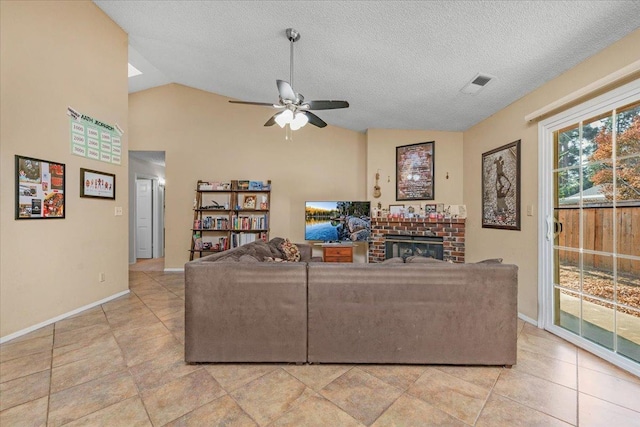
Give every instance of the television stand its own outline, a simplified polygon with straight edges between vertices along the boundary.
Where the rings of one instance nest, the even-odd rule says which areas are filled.
[[[323,262],[342,262],[349,263],[353,262],[353,250],[354,244],[347,242],[343,243],[328,243],[322,244],[323,252]]]

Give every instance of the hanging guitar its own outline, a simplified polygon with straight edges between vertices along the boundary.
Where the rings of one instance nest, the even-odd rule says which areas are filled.
[[[373,196],[375,198],[380,198],[381,196],[381,190],[379,185],[378,184],[379,178],[380,176],[378,172],[377,172],[375,176],[375,180],[376,180],[374,187]]]

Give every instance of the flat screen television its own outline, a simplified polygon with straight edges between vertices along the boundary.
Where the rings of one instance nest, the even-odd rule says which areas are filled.
[[[371,231],[371,202],[367,201],[306,201],[305,206],[305,240],[328,242],[369,242]]]

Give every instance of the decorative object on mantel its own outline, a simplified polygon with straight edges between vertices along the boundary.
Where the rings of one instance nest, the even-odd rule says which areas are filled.
[[[405,205],[403,204],[398,204],[394,205],[389,205],[389,214],[391,217],[395,217],[397,218],[404,215],[404,211]]]
[[[434,157],[435,141],[420,143],[396,147],[396,200],[434,200]]]
[[[522,141],[518,140],[482,154],[482,227],[511,230],[520,230],[520,172],[521,154],[520,145]]]
[[[453,218],[466,219],[467,216],[466,205],[447,205],[444,209],[444,218]]]

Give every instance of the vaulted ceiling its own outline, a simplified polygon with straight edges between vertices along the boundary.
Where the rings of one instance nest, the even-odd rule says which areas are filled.
[[[167,1],[129,1],[95,0],[96,4],[129,34],[129,62],[142,71],[142,75],[130,78],[130,93],[173,82],[245,101],[278,102],[275,79],[290,80],[289,43],[285,35],[285,28],[293,27],[301,33],[301,39],[295,43],[294,89],[308,99],[348,100],[351,108],[317,112],[329,124],[362,132],[369,128],[421,129],[464,131],[640,27],[640,1]],[[459,91],[479,73],[496,77],[477,93],[470,96]],[[265,107],[241,107],[229,104],[229,108],[264,108],[265,122],[274,112]]]

